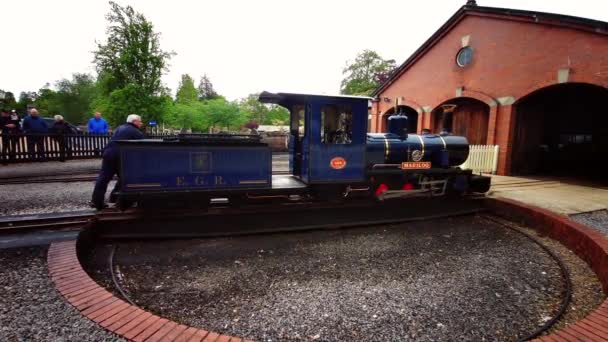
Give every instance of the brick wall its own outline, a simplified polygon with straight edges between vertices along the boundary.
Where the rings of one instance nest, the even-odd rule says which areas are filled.
[[[500,145],[499,174],[508,174],[510,170],[510,156],[515,124],[515,110],[519,99],[541,88],[566,81],[587,83],[608,87],[608,34],[588,32],[567,27],[529,22],[522,19],[513,20],[473,13],[467,14],[447,31],[442,38],[400,75],[400,77],[378,95],[380,100],[372,105],[372,132],[383,131],[381,115],[394,105],[395,97],[403,98],[400,103],[416,103],[424,113],[420,116],[421,127],[432,127],[431,111],[443,103],[457,97],[472,97],[488,104],[490,108],[487,140]],[[474,49],[473,62],[462,69],[455,62],[456,53],[466,43]],[[385,96],[389,98],[388,102],[384,101]]]

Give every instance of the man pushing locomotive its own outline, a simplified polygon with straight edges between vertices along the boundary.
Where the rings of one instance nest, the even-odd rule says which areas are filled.
[[[123,140],[136,140],[143,139],[144,135],[140,130],[142,124],[141,117],[136,114],[129,114],[126,120],[126,123],[118,127],[115,131],[110,141],[103,152],[101,169],[96,181],[90,205],[98,210],[108,206],[104,203],[105,194],[109,183],[115,175],[119,175],[120,163],[120,148],[116,141]],[[120,181],[117,181],[110,195],[110,202],[116,202],[116,194],[120,189]]]

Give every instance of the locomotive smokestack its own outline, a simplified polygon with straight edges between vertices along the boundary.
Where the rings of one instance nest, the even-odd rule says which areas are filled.
[[[458,106],[451,104],[446,104],[441,106],[443,110],[443,115],[442,128],[441,135],[448,135],[452,133],[453,121],[453,113],[454,109]]]

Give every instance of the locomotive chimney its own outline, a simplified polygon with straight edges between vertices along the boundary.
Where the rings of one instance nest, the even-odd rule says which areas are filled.
[[[440,134],[443,135],[448,135],[452,133],[453,119],[453,113],[454,109],[458,106],[451,104],[445,104],[440,107],[443,109],[443,113],[442,130]]]

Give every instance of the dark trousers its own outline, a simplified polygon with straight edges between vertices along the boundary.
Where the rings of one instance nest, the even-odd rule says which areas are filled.
[[[65,137],[63,136],[58,136],[54,138],[57,141],[59,149],[59,160],[63,162],[66,160],[66,146]]]
[[[44,146],[44,136],[27,136],[27,142],[28,150],[31,160],[37,160],[41,161],[45,160],[44,151],[45,153]]]
[[[15,160],[18,137],[5,133],[3,133],[2,138],[2,146],[1,157],[3,164],[9,161],[13,161]]]
[[[102,161],[102,166],[99,174],[97,178],[92,197],[92,201],[97,209],[102,209],[104,202],[105,194],[107,190],[107,186],[114,176],[118,174],[119,168],[119,160],[117,156],[113,156],[108,153],[104,153]],[[117,181],[113,190],[111,194],[113,194],[120,190],[120,181]]]

